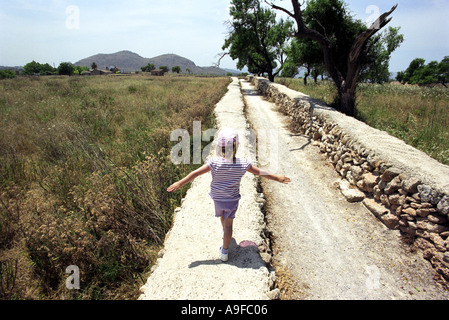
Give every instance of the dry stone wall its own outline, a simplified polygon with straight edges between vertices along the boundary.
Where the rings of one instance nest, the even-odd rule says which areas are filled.
[[[423,251],[424,258],[430,261],[437,272],[449,282],[449,168],[403,142],[383,132],[370,127],[356,119],[343,115],[322,102],[278,84],[272,83],[264,78],[249,76],[248,80],[269,100],[275,103],[281,111],[290,116],[293,130],[307,135],[331,163],[342,178],[339,188],[348,201],[357,202],[361,201],[372,213],[390,229],[399,230],[406,237],[414,240],[414,244]]]

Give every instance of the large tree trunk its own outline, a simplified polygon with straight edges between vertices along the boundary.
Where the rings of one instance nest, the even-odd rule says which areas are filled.
[[[310,74],[310,67],[307,66],[306,70],[307,68],[307,70],[305,74],[304,73],[304,78],[303,82],[304,80],[304,85],[307,86],[308,82],[307,84],[307,79]]]
[[[349,116],[354,116],[355,114],[355,92],[354,92],[350,90],[346,90],[342,92],[339,92],[339,96],[340,110],[342,112]]]

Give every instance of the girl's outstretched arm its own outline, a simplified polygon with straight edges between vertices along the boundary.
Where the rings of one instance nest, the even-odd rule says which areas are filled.
[[[247,171],[253,174],[261,176],[265,178],[269,179],[282,183],[287,184],[291,182],[291,179],[283,175],[280,176],[274,175],[264,170],[259,168],[252,165],[251,166]]]
[[[205,165],[198,169],[192,172],[184,178],[168,187],[167,190],[169,192],[173,192],[179,189],[186,184],[193,181],[195,178],[208,172],[210,172],[210,168],[206,163]]]

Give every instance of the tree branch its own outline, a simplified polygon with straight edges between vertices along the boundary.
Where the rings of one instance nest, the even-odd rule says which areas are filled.
[[[220,56],[218,61],[216,61],[218,62],[214,64],[215,67],[220,68],[220,66],[221,60],[226,56],[231,54],[228,52],[223,52],[223,53],[216,55],[219,56]]]
[[[357,36],[351,48],[349,56],[349,62],[355,62],[359,58],[361,53],[364,46],[368,40],[370,38],[381,29],[391,21],[391,18],[386,18],[398,7],[397,3],[391,10],[383,14],[371,25],[369,29]]]

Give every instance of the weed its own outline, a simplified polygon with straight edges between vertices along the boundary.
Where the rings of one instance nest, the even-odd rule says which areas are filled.
[[[213,127],[213,108],[226,91],[230,79],[224,78],[165,77],[156,79],[143,76],[126,77],[82,77],[14,78],[0,81],[0,178],[0,260],[4,276],[0,283],[6,292],[1,293],[1,298],[34,299],[114,299],[135,298],[139,287],[156,259],[158,251],[172,223],[172,213],[179,204],[185,189],[171,195],[165,191],[170,184],[192,170],[192,166],[171,164],[169,157],[171,147],[170,134],[174,129],[183,128],[192,132],[193,121],[202,121],[205,127]],[[65,286],[65,268],[71,265],[79,266],[81,274],[81,290],[69,291]]]

